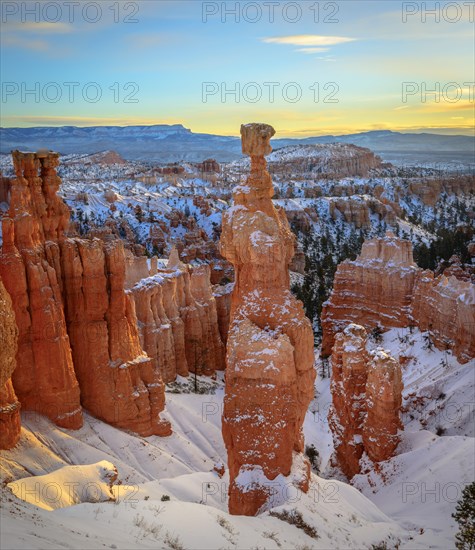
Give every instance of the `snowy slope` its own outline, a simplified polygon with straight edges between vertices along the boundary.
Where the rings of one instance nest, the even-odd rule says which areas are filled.
[[[298,494],[290,484],[276,496],[277,511],[296,509],[308,525],[316,530],[318,539],[267,512],[256,518],[229,516],[227,512],[227,472],[221,479],[215,469],[227,460],[220,428],[223,393],[222,378],[213,385],[205,378],[199,380],[211,393],[199,394],[174,392],[187,391],[185,379],[169,386],[167,394],[167,413],[175,432],[168,438],[141,438],[116,429],[87,415],[84,428],[76,432],[57,428],[44,418],[24,413],[21,443],[15,450],[2,452],[2,477],[7,480],[47,474],[49,480],[61,485],[65,466],[93,464],[105,460],[117,467],[119,478],[112,490],[114,502],[85,502],[50,512],[14,498],[4,486],[2,493],[1,548],[247,548],[368,548],[383,541],[391,548],[452,548],[456,526],[451,516],[462,488],[475,477],[473,426],[473,410],[465,406],[474,391],[474,362],[464,365],[442,352],[424,349],[425,341],[421,333],[395,329],[387,332],[381,345],[396,356],[413,354],[404,370],[405,431],[396,457],[382,464],[378,471],[355,477],[352,485],[313,475],[309,495]],[[330,402],[329,379],[319,377],[316,384],[316,397],[309,409],[304,426],[306,444],[314,444],[320,453],[322,473],[326,468],[333,448],[326,418]],[[414,392],[419,395],[451,396],[415,403],[411,397]],[[440,426],[452,435],[435,435]],[[444,404],[438,413],[431,413],[440,403]]]

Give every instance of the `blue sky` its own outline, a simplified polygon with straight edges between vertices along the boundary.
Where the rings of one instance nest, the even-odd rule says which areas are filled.
[[[1,126],[142,124],[181,123],[194,131],[236,135],[242,122],[257,121],[273,123],[281,137],[346,133],[376,129],[415,131],[422,129],[444,133],[471,133],[474,122],[474,52],[475,4],[466,2],[425,2],[426,9],[436,9],[436,15],[424,12],[424,3],[383,1],[297,2],[209,2],[172,0],[76,2],[3,2],[2,9],[1,77],[2,81]],[[100,91],[100,100],[92,102]]]

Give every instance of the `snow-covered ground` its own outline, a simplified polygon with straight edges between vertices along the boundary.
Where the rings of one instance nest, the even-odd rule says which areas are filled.
[[[403,370],[405,411],[403,417],[405,428],[397,456],[365,475],[355,476],[352,485],[312,474],[311,489],[307,495],[299,493],[290,485],[281,487],[272,513],[295,509],[316,533],[315,539],[299,528],[266,512],[255,518],[231,516],[227,513],[227,471],[221,479],[215,469],[227,461],[221,434],[221,415],[223,396],[222,377],[213,385],[205,378],[200,378],[201,385],[207,385],[209,394],[177,393],[190,390],[183,378],[168,387],[166,416],[172,422],[174,434],[167,438],[142,438],[116,429],[87,415],[84,427],[77,432],[57,428],[44,418],[24,413],[21,441],[15,450],[2,452],[2,478],[15,484],[2,487],[1,548],[210,548],[301,548],[369,548],[386,540],[387,548],[453,548],[456,525],[451,516],[464,485],[475,479],[474,411],[475,361],[461,366],[451,354],[428,348],[426,338],[416,330],[394,329],[384,334],[382,343],[369,343],[370,347],[382,346],[396,356],[410,357]],[[334,447],[326,418],[331,399],[328,377],[316,381],[316,397],[309,409],[304,426],[306,445],[314,444],[319,452],[323,477]],[[117,468],[118,478],[108,490],[113,467]],[[426,398],[416,400],[413,394]]]

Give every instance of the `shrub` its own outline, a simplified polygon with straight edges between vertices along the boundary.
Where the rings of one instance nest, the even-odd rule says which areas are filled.
[[[315,539],[320,538],[315,528],[305,522],[303,518],[301,513],[295,509],[289,511],[284,509],[284,510],[280,512],[274,511],[270,511],[269,514],[270,516],[275,517],[292,525],[294,525],[298,528],[303,530],[308,536]]]
[[[475,482],[472,482],[463,489],[461,500],[457,504],[455,513],[451,515],[457,522],[459,526],[459,530],[455,537],[456,541],[455,545],[458,550],[475,550]]]

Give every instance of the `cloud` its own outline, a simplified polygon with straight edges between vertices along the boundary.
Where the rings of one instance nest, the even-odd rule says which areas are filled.
[[[262,39],[263,42],[270,43],[287,44],[297,46],[331,46],[354,41],[356,40],[355,38],[334,36],[310,35],[288,35],[290,36],[272,37],[267,37]]]
[[[129,36],[128,39],[129,44],[133,47],[140,48],[152,48],[159,45],[167,44],[168,40],[162,35],[156,34],[135,34]]]
[[[3,32],[31,33],[52,34],[65,34],[73,32],[73,28],[70,24],[59,22],[26,22],[22,23],[16,22],[18,23],[3,23]]]
[[[329,48],[313,47],[309,47],[307,48],[299,48],[295,51],[301,52],[306,54],[321,53],[329,51]]]
[[[3,35],[1,41],[2,47],[9,46],[18,47],[34,51],[38,51],[45,52],[49,50],[50,46],[47,41],[41,40],[29,40],[24,38],[20,38],[13,35]]]

